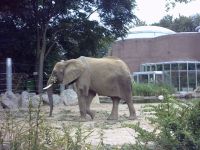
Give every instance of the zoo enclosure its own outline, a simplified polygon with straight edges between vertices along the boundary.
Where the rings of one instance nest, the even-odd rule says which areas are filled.
[[[36,72],[34,72],[36,66],[32,64],[27,64],[12,62],[12,91],[15,93],[19,93],[25,90],[29,91],[30,92],[37,92],[37,88],[38,76]],[[7,88],[6,75],[6,62],[0,62],[0,93],[2,93],[6,92]],[[48,79],[48,75],[50,74],[51,70],[51,66],[46,66],[45,69],[43,76],[44,78],[43,83],[45,86]],[[56,86],[56,91],[58,90]]]

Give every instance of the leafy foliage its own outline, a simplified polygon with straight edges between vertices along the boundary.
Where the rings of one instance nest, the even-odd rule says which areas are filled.
[[[178,32],[194,32],[196,27],[199,26],[200,22],[200,15],[198,14],[196,14],[196,15],[188,17],[184,16],[179,16],[179,18],[177,18],[173,19],[173,17],[169,15],[166,16],[161,19],[159,23],[155,23],[152,25],[156,25],[171,29],[172,30]]]
[[[89,56],[96,56],[100,53],[97,53],[98,50],[104,48],[105,45],[109,45],[113,40],[119,37],[124,37],[127,32],[127,27],[135,17],[132,12],[134,6],[135,0],[120,0],[116,1],[112,0],[52,0],[44,1],[46,0],[13,0],[12,2],[8,0],[2,0],[0,3],[0,27],[3,26],[4,31],[0,33],[0,48],[3,53],[2,54],[3,58],[11,57],[18,62],[25,61],[29,63],[35,63],[35,68],[38,73],[38,92],[41,93],[43,85],[43,78],[44,60],[48,58],[47,56],[55,50],[58,54],[56,59],[60,58],[67,59],[79,57],[80,55]],[[100,22],[90,19],[90,16],[96,12],[98,13],[102,21]],[[25,54],[29,54],[27,59]]]
[[[1,16],[0,20],[1,34],[1,49],[4,55],[12,57],[17,59],[17,61],[24,60],[25,56],[35,56],[41,52],[37,49],[38,43],[41,49],[42,42],[46,42],[46,48],[45,55],[47,56],[49,53],[48,49],[51,47],[57,51],[64,51],[66,53],[65,57],[70,58],[81,56],[79,55],[93,56],[97,55],[97,51],[101,48],[104,42],[110,42],[116,38],[125,36],[127,32],[127,26],[131,23],[135,16],[133,15],[132,10],[135,6],[135,0],[118,1],[110,0],[102,0],[98,1],[92,0],[85,0],[87,1],[79,0],[72,1],[66,0],[52,0],[48,1],[34,0],[15,0],[11,2],[8,0],[2,0],[0,3],[0,12]],[[98,13],[102,21],[101,23],[90,19],[90,16],[94,13]],[[23,59],[14,56],[22,53]],[[46,41],[42,40],[45,31],[46,33]],[[32,57],[31,63],[34,57]],[[25,60],[29,62],[29,59]]]
[[[46,150],[63,149],[72,150],[87,149],[91,149],[91,145],[86,143],[85,141],[92,132],[92,130],[88,131],[87,130],[83,130],[81,125],[79,124],[76,126],[64,125],[64,123],[60,129],[58,129],[50,125],[41,112],[41,103],[39,103],[38,108],[34,109],[31,104],[31,100],[30,100],[28,113],[20,112],[13,114],[13,112],[6,112],[0,125],[0,147],[4,149],[8,149],[17,150],[22,150],[26,149],[33,150]],[[23,117],[19,119],[15,116],[21,113],[23,113]],[[2,112],[1,116],[2,118],[3,114]],[[71,134],[74,133],[75,135]]]
[[[185,3],[185,4],[190,2],[193,0],[166,0],[167,4],[166,2],[166,10],[168,11],[170,9],[175,7],[177,3]]]
[[[153,113],[153,115],[147,118],[155,127],[153,131],[147,131],[141,128],[139,124],[135,125],[126,125],[134,129],[138,132],[137,141],[136,145],[131,145],[137,148],[139,147],[142,149],[155,149],[153,150],[161,149],[165,150],[172,149],[179,150],[183,149],[198,150],[200,147],[200,116],[200,101],[198,100],[194,102],[182,102],[178,101],[171,96],[166,94],[164,102],[157,105],[150,105],[145,107],[144,112]]]
[[[133,83],[133,95],[138,96],[154,96],[165,95],[167,93],[173,93],[174,89],[173,91],[173,87],[170,86],[165,84],[143,84]]]

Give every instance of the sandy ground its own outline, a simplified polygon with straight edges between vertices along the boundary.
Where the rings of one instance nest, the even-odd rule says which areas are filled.
[[[124,127],[124,124],[135,124],[139,122],[141,127],[147,130],[151,131],[153,130],[153,126],[149,124],[147,120],[145,119],[146,115],[148,115],[143,112],[143,106],[147,104],[136,104],[134,105],[136,110],[137,115],[137,119],[135,120],[128,120],[129,113],[127,104],[120,104],[119,107],[119,116],[118,121],[108,121],[107,118],[108,117],[110,113],[112,108],[112,104],[100,103],[102,104],[92,104],[90,108],[96,112],[94,120],[91,120],[89,116],[88,117],[86,122],[79,122],[79,109],[77,105],[75,106],[66,106],[62,105],[56,106],[54,107],[53,116],[54,117],[48,117],[47,119],[52,125],[58,127],[56,128],[60,128],[63,124],[66,125],[74,125],[81,124],[81,125],[84,129],[92,131],[91,135],[87,138],[86,142],[91,144],[93,145],[97,145],[100,143],[100,139],[103,139],[104,144],[115,145],[122,145],[126,143],[135,143],[135,140],[136,134],[134,130],[130,128],[126,127]],[[47,116],[49,111],[49,106],[43,106],[43,110]],[[103,138],[99,135],[103,134]]]

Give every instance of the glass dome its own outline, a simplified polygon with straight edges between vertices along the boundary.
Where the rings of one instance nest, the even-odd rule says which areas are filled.
[[[157,26],[140,26],[138,27],[132,28],[130,29],[128,34],[127,37],[123,38],[125,39],[140,38],[152,38],[165,35],[172,34],[173,34],[177,33],[169,29]]]

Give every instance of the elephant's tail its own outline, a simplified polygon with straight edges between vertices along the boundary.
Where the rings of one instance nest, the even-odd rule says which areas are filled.
[[[131,92],[133,96],[134,91],[133,93],[134,88],[134,84],[135,82],[131,76],[131,86],[130,84],[131,88]]]

